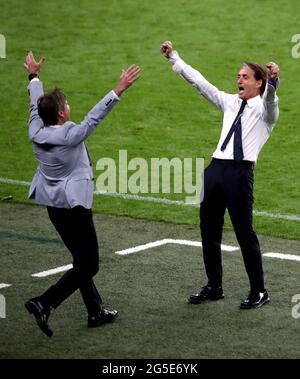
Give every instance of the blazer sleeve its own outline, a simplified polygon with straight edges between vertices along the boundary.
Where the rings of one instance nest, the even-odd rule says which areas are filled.
[[[48,127],[43,128],[39,133],[35,134],[32,140],[36,143],[44,144],[46,143],[55,145],[76,146],[85,140],[96,128],[103,120],[118,102],[120,100],[113,90],[111,91],[92,108],[80,124],[75,124],[74,122],[68,121],[61,125],[54,128]],[[51,134],[49,128],[51,128]]]
[[[29,129],[29,137],[32,141],[34,137],[44,126],[43,120],[39,117],[38,113],[37,102],[38,98],[44,94],[43,87],[43,85],[41,81],[37,79],[33,79],[29,84],[28,87],[28,91],[30,98],[30,106]]]
[[[67,145],[76,145],[80,143],[86,139],[96,128],[104,119],[113,108],[117,104],[120,99],[115,93],[114,91],[110,91],[106,96],[93,107],[85,117],[81,123],[77,125],[74,123],[66,123],[66,124],[63,130],[64,132],[64,137]]]

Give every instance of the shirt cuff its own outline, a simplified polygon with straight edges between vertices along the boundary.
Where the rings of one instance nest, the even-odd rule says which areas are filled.
[[[172,64],[172,68],[175,73],[180,74],[181,74],[184,69],[186,65],[186,63],[182,60],[177,52],[178,51],[173,51],[169,58],[169,62]]]
[[[118,97],[114,90],[113,90],[111,91],[114,97],[118,100],[120,100],[119,95]]]
[[[179,58],[179,55],[177,51],[173,50],[169,57],[169,61],[173,66]]]

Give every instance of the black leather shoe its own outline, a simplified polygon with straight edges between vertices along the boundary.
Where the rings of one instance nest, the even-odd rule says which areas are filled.
[[[270,299],[268,295],[268,293],[266,290],[263,292],[255,292],[257,293],[250,292],[248,297],[240,304],[240,309],[245,309],[258,308],[267,303],[270,302]]]
[[[188,298],[188,303],[193,304],[199,304],[207,300],[219,300],[224,298],[224,295],[223,290],[221,286],[216,288],[209,286],[211,285],[206,285],[201,289],[199,293],[194,294],[190,295],[189,300]]]
[[[38,325],[44,334],[46,334],[50,338],[53,334],[52,330],[50,329],[48,325],[48,321],[50,314],[50,309],[48,308],[43,307],[43,305],[36,299],[31,299],[24,304],[26,308],[29,313],[34,315],[35,318]]]
[[[103,308],[104,309],[101,309],[100,313],[95,315],[89,315],[88,318],[88,327],[97,327],[103,325],[101,324],[112,322],[117,317],[118,313],[118,311],[116,310],[109,311]]]

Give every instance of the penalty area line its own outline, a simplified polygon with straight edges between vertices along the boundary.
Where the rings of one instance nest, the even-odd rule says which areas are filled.
[[[202,243],[198,241],[185,240],[175,239],[164,239],[160,240],[141,245],[140,245],[130,248],[114,252],[116,253],[114,254],[123,255],[127,255],[138,252],[146,250],[165,245],[169,244],[173,244],[189,246],[196,247],[202,247]],[[221,246],[221,250],[230,252],[235,251],[240,249],[237,247],[222,244]]]
[[[0,283],[0,289],[10,287],[11,285],[12,284]]]
[[[163,246],[169,244],[174,244],[187,246],[198,247],[202,247],[202,243],[198,241],[187,240],[173,239],[164,239],[152,242],[126,249],[114,252],[115,254],[122,255],[128,255],[134,253],[151,249],[156,247]],[[72,264],[62,266],[30,275],[39,278],[45,277],[69,270],[74,266]],[[279,253],[271,252],[262,254],[264,257],[277,258],[284,260],[296,261],[300,261],[300,256],[296,255]],[[231,252],[239,250],[239,248],[234,246],[226,245],[221,244],[222,251],[226,251]],[[3,288],[10,287],[11,284],[0,283],[0,289]]]
[[[71,264],[63,266],[62,266],[52,269],[44,271],[38,273],[32,274],[32,277],[45,277],[56,274],[57,273],[63,272],[68,270],[72,268],[74,266]]]
[[[267,252],[269,253],[264,253],[263,256],[272,258],[276,258],[285,260],[298,261],[300,262],[300,257],[299,255],[287,254],[271,252]]]

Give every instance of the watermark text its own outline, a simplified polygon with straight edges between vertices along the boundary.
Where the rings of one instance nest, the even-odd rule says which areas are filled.
[[[292,303],[297,303],[293,306],[292,311],[292,316],[295,320],[296,319],[300,318],[300,294],[295,294],[292,298]]]
[[[0,294],[0,318],[6,318],[6,300],[4,296]]]
[[[0,34],[0,58],[6,58],[6,40],[4,35]]]
[[[295,44],[292,49],[291,51],[292,57],[296,59],[300,58],[300,34],[296,34],[292,36],[291,42]]]
[[[98,192],[119,193],[124,194],[128,193],[133,194],[181,194],[185,195],[185,202],[191,204],[198,204],[201,200],[203,192],[204,162],[204,158],[183,158],[175,157],[171,159],[165,157],[159,158],[151,158],[147,160],[141,157],[135,157],[129,160],[127,150],[119,150],[118,165],[113,158],[104,157],[98,160],[96,166],[96,170],[101,171],[96,181],[96,188]]]

